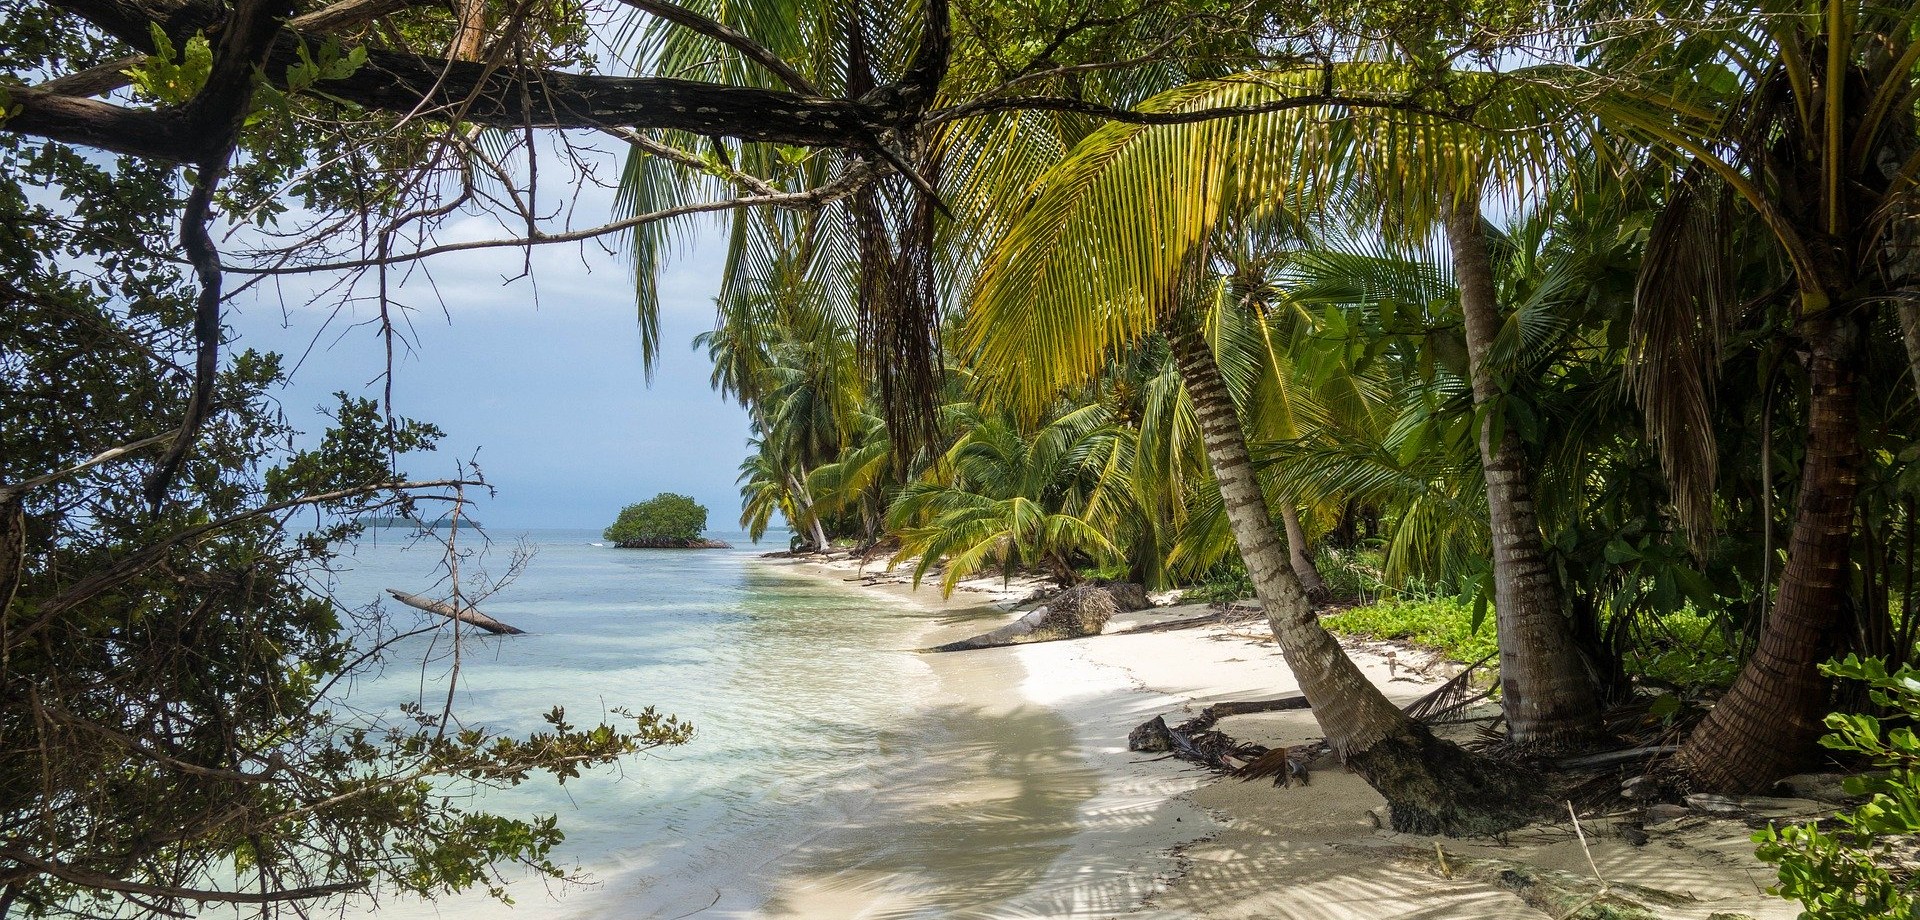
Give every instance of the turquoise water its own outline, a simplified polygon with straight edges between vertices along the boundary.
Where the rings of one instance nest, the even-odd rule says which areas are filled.
[[[351,707],[388,713],[405,701],[440,706],[457,656],[459,679],[454,710],[467,722],[517,734],[540,729],[545,711],[562,704],[575,724],[593,724],[611,709],[655,706],[695,724],[692,743],[653,752],[560,786],[546,780],[481,795],[483,807],[514,814],[558,813],[569,836],[556,861],[585,868],[602,885],[553,903],[542,889],[516,892],[520,916],[670,916],[707,909],[713,914],[750,911],[767,896],[764,869],[857,819],[889,777],[912,773],[925,752],[949,740],[940,725],[910,721],[930,693],[927,666],[909,651],[929,616],[885,598],[754,562],[753,556],[785,545],[784,534],[755,548],[740,534],[717,533],[737,548],[705,551],[618,550],[584,531],[493,532],[489,550],[460,562],[465,585],[480,571],[505,572],[517,546],[531,553],[518,577],[475,606],[530,633],[498,638],[463,630],[456,654],[448,629],[398,643],[384,672],[347,688]],[[390,528],[374,532],[343,559],[337,595],[349,605],[375,601],[389,587],[437,597],[446,595],[443,547]],[[388,601],[384,615],[397,627],[425,624],[430,618]],[[409,905],[387,904],[380,913],[405,913]],[[463,532],[462,548],[477,547]]]

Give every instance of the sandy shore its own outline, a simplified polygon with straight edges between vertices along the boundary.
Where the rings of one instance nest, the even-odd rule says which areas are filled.
[[[1181,763],[1126,751],[1127,730],[1158,714],[1174,723],[1213,702],[1273,698],[1298,689],[1261,621],[1152,632],[1134,630],[1208,612],[1203,608],[1161,608],[1118,616],[1101,637],[925,657],[938,684],[938,710],[988,727],[993,744],[974,743],[939,766],[933,810],[952,817],[926,838],[941,850],[917,852],[912,842],[885,841],[901,827],[874,827],[871,860],[845,847],[782,872],[765,916],[857,918],[906,916],[1220,918],[1538,918],[1549,915],[1490,883],[1447,877],[1420,860],[1400,858],[1408,847],[1430,852],[1435,841],[1379,831],[1370,812],[1384,803],[1365,783],[1329,762],[1316,763],[1310,787],[1285,789],[1221,779]],[[1622,835],[1626,814],[1584,816],[1589,847],[1583,849],[1570,823],[1527,829],[1501,843],[1445,841],[1448,856],[1493,858],[1593,878],[1673,893],[1660,915],[1685,920],[1730,912],[1765,920],[1797,917],[1797,906],[1765,894],[1772,872],[1754,859],[1745,823],[1694,816],[1646,827],[1646,841],[1636,846]],[[974,580],[944,602],[933,583],[913,592],[902,575],[857,571],[853,561],[768,562],[894,595],[926,616],[925,645],[953,641],[1009,621],[1011,605],[1037,586]],[[1446,666],[1404,649],[1358,643],[1350,649],[1364,670],[1397,701],[1410,703],[1448,676]],[[1219,727],[1237,737],[1272,746],[1298,744],[1321,736],[1310,710],[1227,717]],[[928,812],[927,787],[908,781],[897,814]],[[971,865],[954,847],[990,847]],[[1000,848],[1026,845],[1021,860],[1008,860]]]

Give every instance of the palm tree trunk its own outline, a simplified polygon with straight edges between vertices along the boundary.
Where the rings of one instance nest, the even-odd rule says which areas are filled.
[[[1759,644],[1726,695],[1687,739],[1675,759],[1683,771],[1708,788],[1737,792],[1759,791],[1799,765],[1822,730],[1830,700],[1830,685],[1817,666],[1835,652],[1842,637],[1835,635],[1850,589],[1852,523],[1860,466],[1856,393],[1862,336],[1858,318],[1832,316],[1838,305],[1811,319],[1807,339],[1811,349],[1808,435],[1788,559],[1773,608],[1763,625]]]
[[[810,494],[805,485],[805,479],[788,474],[788,487],[801,514],[805,518],[815,550],[825,553],[830,547],[821,522],[814,509]]]
[[[1322,605],[1331,600],[1331,593],[1308,551],[1308,544],[1297,508],[1289,501],[1282,501],[1280,509],[1289,555],[1290,566],[1311,604]]]
[[[1192,403],[1226,512],[1250,578],[1281,650],[1335,752],[1389,801],[1394,829],[1416,833],[1487,834],[1517,826],[1539,814],[1539,800],[1518,774],[1439,739],[1395,706],[1365,677],[1318,620],[1297,577],[1293,573],[1247,451],[1239,419],[1212,354],[1189,318],[1178,318],[1168,338]]]
[[[1544,752],[1560,752],[1590,745],[1603,735],[1601,696],[1589,665],[1581,655],[1548,561],[1531,493],[1531,477],[1523,448],[1510,430],[1495,435],[1495,418],[1487,407],[1501,396],[1489,358],[1502,323],[1497,304],[1493,272],[1477,195],[1461,195],[1446,208],[1446,227],[1462,309],[1475,406],[1484,413],[1478,439],[1488,498],[1493,547],[1495,621],[1499,647],[1502,700],[1513,744]]]

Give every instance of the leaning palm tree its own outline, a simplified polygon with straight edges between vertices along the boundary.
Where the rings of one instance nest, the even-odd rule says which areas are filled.
[[[1374,108],[1273,113],[1211,128],[1150,130],[1118,125],[1089,137],[1049,179],[1027,218],[1006,237],[1006,275],[1055,297],[1083,300],[1092,314],[1078,331],[1048,330],[1068,349],[1095,353],[1141,331],[1137,325],[1186,273],[1210,234],[1228,216],[1268,212],[1305,189],[1334,190],[1369,203],[1388,228],[1413,236],[1441,223],[1447,228],[1466,326],[1495,542],[1496,625],[1502,646],[1502,682],[1513,743],[1546,751],[1584,746],[1600,736],[1600,696],[1590,668],[1581,656],[1545,555],[1523,452],[1501,418],[1508,410],[1493,346],[1506,319],[1498,310],[1479,207],[1483,189],[1518,190],[1534,184],[1555,159],[1554,130],[1565,105],[1549,90],[1489,73],[1456,73],[1443,80],[1433,96],[1468,95],[1479,98],[1477,117],[1535,129],[1515,140],[1499,138],[1443,115]],[[1250,74],[1186,87],[1156,98],[1170,108],[1256,103],[1295,88],[1304,74]],[[1351,64],[1335,70],[1358,87],[1414,92],[1408,70],[1385,64]],[[1028,360],[1047,379],[1077,373],[1083,356],[1054,364]],[[1098,276],[1074,290],[1066,263],[1099,264]],[[1013,359],[1012,351],[986,353],[988,362]],[[1120,225],[1074,236],[1097,221]]]
[[[1873,313],[1892,309],[1904,333],[1910,372],[1920,386],[1920,195],[1920,135],[1915,132],[1914,98],[1920,90],[1920,7],[1834,1],[1811,5],[1767,0],[1734,10],[1692,0],[1647,0],[1595,31],[1589,69],[1568,69],[1566,81],[1604,123],[1643,143],[1674,176],[1666,212],[1653,231],[1640,290],[1635,338],[1642,344],[1638,389],[1682,513],[1696,534],[1711,532],[1716,452],[1708,421],[1719,351],[1733,329],[1753,325],[1752,312],[1773,306],[1772,322],[1805,353],[1807,432],[1788,554],[1758,645],[1726,696],[1689,737],[1676,760],[1705,785],[1742,791],[1761,788],[1797,766],[1822,730],[1832,691],[1817,666],[1828,656],[1850,594],[1855,508],[1864,453],[1858,430],[1861,363]],[[1759,217],[1785,270],[1785,298],[1770,296],[1743,305],[1724,271],[1734,238],[1726,217],[1736,205]]]
[[[1310,173],[1301,156],[1321,131],[1314,121],[1285,111],[1231,120],[1157,128],[1115,124],[1096,132],[1041,181],[1031,205],[1008,231],[981,278],[965,328],[963,346],[975,359],[988,399],[1035,412],[1061,388],[1092,377],[1109,354],[1158,331],[1165,335],[1185,383],[1236,541],[1276,639],[1335,749],[1389,800],[1397,827],[1430,832],[1475,832],[1510,826],[1537,813],[1539,799],[1513,774],[1435,738],[1372,685],[1315,618],[1277,531],[1226,382],[1203,333],[1195,281],[1211,262],[1209,242],[1228,216],[1266,214],[1294,200]],[[1319,83],[1324,73],[1272,73],[1198,83],[1163,94],[1146,104],[1160,109],[1257,103]],[[1397,68],[1356,65],[1344,75],[1376,87]]]

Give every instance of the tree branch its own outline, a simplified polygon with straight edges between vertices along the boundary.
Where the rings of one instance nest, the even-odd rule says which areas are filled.
[[[363,881],[346,882],[278,891],[244,892],[165,887],[125,880],[53,860],[39,858],[13,847],[2,847],[0,857],[83,887],[175,900],[251,904],[261,904],[317,898],[362,888],[367,884]]]
[[[539,233],[519,238],[469,241],[442,244],[395,255],[297,266],[265,268],[230,266],[225,270],[239,274],[270,275],[304,274],[402,264],[452,252],[574,242],[625,231],[642,225],[676,217],[757,207],[771,207],[789,209],[812,209],[851,194],[872,174],[871,169],[853,169],[828,185],[802,192],[746,196],[674,207],[588,228],[555,233]]]

